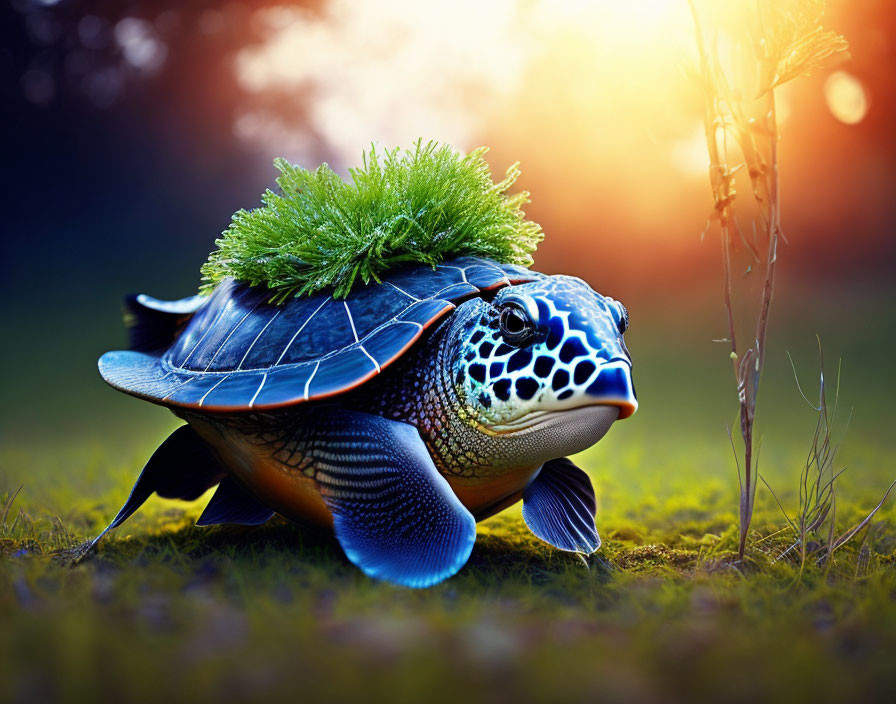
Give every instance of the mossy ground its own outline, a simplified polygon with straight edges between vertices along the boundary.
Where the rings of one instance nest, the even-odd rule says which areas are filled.
[[[73,568],[58,564],[51,553],[99,530],[123,494],[132,467],[122,466],[113,490],[77,496],[54,491],[58,513],[25,489],[12,505],[0,543],[0,698],[11,701],[202,700],[254,701],[261,697],[288,696],[310,700],[360,697],[374,701],[513,701],[597,698],[612,701],[684,701],[702,698],[718,701],[870,700],[884,697],[894,682],[892,655],[896,650],[896,540],[890,511],[864,541],[843,549],[828,576],[813,568],[800,583],[793,563],[774,560],[788,544],[786,534],[773,535],[781,522],[768,506],[759,512],[750,560],[735,566],[732,497],[721,482],[682,495],[640,497],[621,491],[609,468],[593,473],[601,493],[604,548],[588,562],[552,550],[529,535],[514,509],[481,525],[472,559],[458,576],[428,591],[412,591],[370,581],[348,563],[331,537],[315,535],[278,519],[258,529],[193,527],[203,502],[187,505],[157,500],[109,539],[96,559]],[[74,454],[72,460],[96,464],[95,479],[114,466],[110,457]],[[623,473],[640,467],[636,453],[629,453]]]
[[[471,561],[457,576],[429,590],[415,591],[373,582],[348,563],[333,539],[304,531],[279,519],[259,528],[192,526],[203,505],[154,500],[106,541],[96,558],[72,568],[58,563],[51,554],[99,531],[123,500],[141,464],[177,422],[162,410],[116,394],[87,374],[49,409],[38,404],[5,416],[0,451],[0,494],[23,488],[0,523],[0,701],[254,701],[267,699],[391,701],[880,701],[891,699],[896,679],[896,508],[887,503],[867,535],[841,550],[828,574],[813,566],[799,582],[795,563],[779,557],[791,540],[769,495],[760,488],[748,561],[735,565],[737,484],[724,430],[724,412],[733,411],[726,368],[712,344],[681,342],[674,328],[642,314],[630,336],[642,409],[577,460],[591,474],[597,491],[603,548],[585,564],[530,537],[516,507],[482,524]],[[827,350],[845,358],[844,404],[857,408],[841,458],[849,467],[837,504],[843,526],[874,505],[893,475],[888,390],[880,378],[889,332],[874,337],[866,320],[839,317],[849,322]],[[765,380],[763,469],[787,506],[793,506],[797,478],[814,420],[792,385],[781,340]],[[802,335],[788,347],[810,369],[813,338]],[[10,377],[4,393],[14,393],[17,380]]]

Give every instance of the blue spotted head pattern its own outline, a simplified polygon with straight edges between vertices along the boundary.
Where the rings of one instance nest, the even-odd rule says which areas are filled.
[[[511,433],[533,427],[548,417],[555,418],[576,410],[597,407],[612,409],[612,418],[625,418],[635,413],[637,402],[631,378],[631,359],[623,339],[629,317],[622,304],[593,290],[581,279],[565,276],[551,276],[535,282],[502,289],[491,301],[475,299],[462,305],[456,316],[459,320],[452,359],[452,369],[455,388],[470,418],[481,427],[497,434]]]

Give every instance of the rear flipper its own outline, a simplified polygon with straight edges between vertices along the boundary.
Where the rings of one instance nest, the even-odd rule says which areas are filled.
[[[546,462],[524,490],[522,514],[527,526],[539,538],[559,549],[589,555],[602,545],[595,526],[596,499],[589,477],[568,459],[561,458]]]
[[[124,303],[125,322],[129,336],[129,349],[137,351],[152,351],[168,347],[177,337],[182,329],[202,304],[207,300],[207,296],[195,296],[175,301],[164,301],[142,294],[126,296]]]
[[[125,503],[110,524],[95,538],[77,549],[87,555],[107,532],[119,526],[129,517],[154,493],[164,498],[194,500],[225,477],[225,472],[206,445],[188,424],[174,431],[155,451],[142,471]]]
[[[239,486],[233,479],[227,477],[222,479],[219,486],[211,500],[195,524],[199,526],[207,526],[227,523],[252,526],[264,524],[274,515],[274,511],[260,502]]]

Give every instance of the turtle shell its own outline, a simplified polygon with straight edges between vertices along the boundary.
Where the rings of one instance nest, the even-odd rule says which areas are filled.
[[[269,304],[271,290],[225,279],[199,307],[169,348],[149,353],[130,350],[107,352],[99,361],[100,374],[109,384],[121,391],[165,406],[231,412],[274,409],[345,392],[372,378],[407,351],[430,326],[454,309],[459,301],[500,287],[536,280],[543,275],[523,268],[472,257],[463,257],[432,267],[416,266],[391,272],[380,283],[357,287],[343,301],[325,293],[291,299],[280,305]]]

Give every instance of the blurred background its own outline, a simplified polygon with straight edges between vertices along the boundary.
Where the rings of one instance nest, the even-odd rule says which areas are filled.
[[[362,0],[268,1],[0,0],[0,529],[0,701],[256,701],[280,687],[313,700],[341,701],[363,691],[366,701],[458,701],[588,701],[889,701],[892,697],[894,523],[896,504],[891,497],[869,538],[877,571],[866,579],[867,546],[842,563],[847,579],[783,592],[792,575],[770,557],[766,571],[743,574],[713,561],[713,546],[733,544],[739,484],[725,429],[738,412],[726,336],[719,234],[706,223],[712,207],[692,27],[686,0]],[[496,178],[518,160],[532,200],[526,211],[547,233],[534,263],[541,271],[573,273],[627,304],[640,410],[576,460],[594,479],[603,546],[588,568],[528,536],[516,507],[482,524],[471,561],[456,577],[425,593],[396,589],[364,579],[334,543],[277,520],[260,529],[192,527],[203,506],[153,499],[82,569],[59,569],[39,553],[92,535],[113,516],[149,454],[179,422],[167,411],[108,389],[95,370],[100,354],[126,345],[119,301],[131,291],[172,299],[196,293],[200,266],[236,209],[254,207],[275,176],[275,155],[312,168],[324,160],[344,175],[371,143],[406,147],[418,138],[447,141],[464,151],[485,143]],[[849,467],[838,494],[837,517],[845,525],[876,504],[893,475],[896,170],[896,6],[889,0],[830,0],[824,25],[848,37],[852,58],[779,90],[782,224],[789,243],[782,248],[756,427],[763,437],[760,470],[791,508],[816,419],[795,386],[788,351],[810,397],[818,381],[816,334],[824,344],[830,387],[842,357],[841,422],[853,415],[836,467]],[[734,268],[741,310],[755,310],[760,282],[740,250]],[[767,490],[759,487],[755,527],[770,538],[784,523]],[[778,550],[761,540],[756,555]]]
[[[541,271],[573,273],[628,304],[641,412],[623,427],[623,440],[645,447],[645,473],[672,437],[718,451],[713,471],[733,482],[724,426],[736,412],[726,348],[711,340],[725,336],[718,232],[705,226],[711,209],[699,87],[693,78],[694,36],[685,0],[631,0],[625,3],[578,0],[465,0],[435,4],[411,0],[181,3],[68,0],[6,0],[0,18],[0,93],[2,97],[2,255],[0,261],[0,315],[2,319],[0,444],[51,453],[62,436],[101,446],[112,433],[121,441],[156,443],[168,415],[105,388],[94,369],[100,353],[124,345],[118,301],[131,290],[174,299],[196,292],[199,267],[235,209],[254,206],[274,176],[271,160],[279,154],[310,168],[324,161],[345,174],[371,142],[404,147],[420,137],[447,141],[463,151],[486,143],[496,177],[515,160],[523,166],[521,185],[533,194],[527,212],[547,233],[535,260]],[[843,398],[855,411],[848,448],[857,453],[867,442],[885,447],[892,420],[888,397],[893,385],[892,350],[896,141],[893,78],[896,73],[896,13],[886,0],[830,1],[825,24],[849,38],[852,59],[780,90],[782,223],[789,242],[780,253],[779,280],[759,422],[771,441],[814,422],[797,393],[785,353],[790,350],[809,390],[816,382],[815,334],[823,336],[830,366],[844,358]],[[756,284],[737,270],[750,304]],[[27,470],[5,469],[10,484]]]

